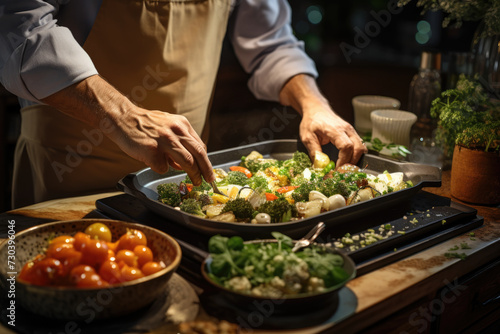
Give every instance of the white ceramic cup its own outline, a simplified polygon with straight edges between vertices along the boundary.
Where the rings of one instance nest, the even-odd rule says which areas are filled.
[[[352,99],[352,103],[354,112],[354,126],[356,130],[360,135],[364,135],[371,131],[372,131],[372,122],[370,117],[370,113],[374,110],[383,109],[399,109],[401,104],[399,100],[389,97],[374,95],[359,95],[361,96],[356,96]]]
[[[373,125],[372,138],[378,138],[384,143],[392,143],[409,147],[410,141],[410,133],[412,125],[416,122],[417,116],[411,112],[391,109],[382,109],[380,110],[375,110],[371,112],[371,120]]]

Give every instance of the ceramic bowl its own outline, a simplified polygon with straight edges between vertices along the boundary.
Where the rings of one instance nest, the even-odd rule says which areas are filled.
[[[412,125],[416,122],[417,116],[411,112],[398,110],[383,109],[381,110],[376,110],[371,113],[371,118],[373,126],[372,138],[378,138],[384,143],[392,143],[409,147],[410,141],[410,133]]]
[[[36,226],[23,231],[15,235],[15,269],[10,271],[7,265],[0,266],[1,283],[5,284],[7,278],[12,276],[11,272],[19,273],[26,262],[33,259],[36,255],[44,252],[49,239],[61,235],[73,235],[79,231],[84,231],[88,225],[98,222],[106,224],[112,232],[113,240],[116,240],[129,229],[138,229],[144,233],[156,260],[164,262],[167,266],[157,273],[135,280],[103,288],[85,288],[37,286],[23,282],[16,281],[16,304],[33,313],[55,319],[88,321],[124,315],[137,310],[151,303],[165,291],[168,282],[181,261],[181,249],[177,242],[170,236],[156,229],[143,225],[114,220],[96,219],[83,219],[78,220],[54,222]],[[6,259],[9,253],[8,240],[0,244],[0,258]]]
[[[372,121],[370,115],[373,110],[382,109],[399,109],[401,104],[400,101],[394,98],[390,97],[375,95],[359,95],[361,96],[356,96],[352,99],[352,103],[354,112],[354,126],[358,133],[362,135],[366,134],[372,131]]]

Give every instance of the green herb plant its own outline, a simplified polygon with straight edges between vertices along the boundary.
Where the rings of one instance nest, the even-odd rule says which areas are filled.
[[[476,79],[468,79],[463,73],[459,78],[456,88],[444,91],[441,96],[433,101],[431,109],[431,116],[438,119],[438,127],[436,133],[437,140],[443,144],[446,154],[451,157],[455,144],[463,146],[472,149],[478,149],[486,151],[498,151],[500,147],[500,104],[497,102],[492,102],[482,87]]]

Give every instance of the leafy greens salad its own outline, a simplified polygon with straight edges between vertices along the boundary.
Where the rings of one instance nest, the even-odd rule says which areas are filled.
[[[326,211],[334,210],[392,192],[413,186],[411,181],[404,182],[402,172],[391,173],[385,172],[376,176],[366,173],[357,166],[348,164],[335,168],[335,164],[325,153],[317,152],[313,161],[303,152],[295,152],[291,159],[281,160],[265,158],[258,151],[253,151],[247,156],[242,157],[239,166],[230,166],[229,171],[215,169],[217,187],[227,196],[215,193],[209,183],[203,180],[201,185],[194,187],[188,176],[180,183],[165,183],[158,185],[157,189],[159,201],[177,208],[186,213],[217,221],[262,224],[285,222],[311,217]]]
[[[344,259],[338,254],[329,252],[322,246],[314,244],[295,253],[291,251],[293,244],[289,237],[278,232],[271,233],[277,242],[266,242],[244,243],[242,238],[237,236],[229,238],[218,235],[211,237],[209,241],[209,250],[212,260],[208,265],[209,277],[219,285],[236,292],[257,297],[276,298],[301,294],[311,294],[320,293],[345,282],[350,278],[348,273],[343,269]]]

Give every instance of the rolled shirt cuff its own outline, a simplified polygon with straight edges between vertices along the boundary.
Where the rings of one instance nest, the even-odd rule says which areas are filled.
[[[40,103],[40,100],[88,77],[98,73],[89,56],[75,40],[68,28],[57,26],[47,30],[43,30],[28,37],[13,53],[2,69],[2,83],[5,88],[22,99]]]
[[[252,93],[259,99],[279,102],[279,97],[281,90],[287,81],[296,75],[301,74],[308,74],[317,79],[318,73],[315,64],[312,59],[308,57],[306,53],[294,44],[282,46],[276,49],[265,57],[261,64],[254,71],[248,83],[248,86]]]

